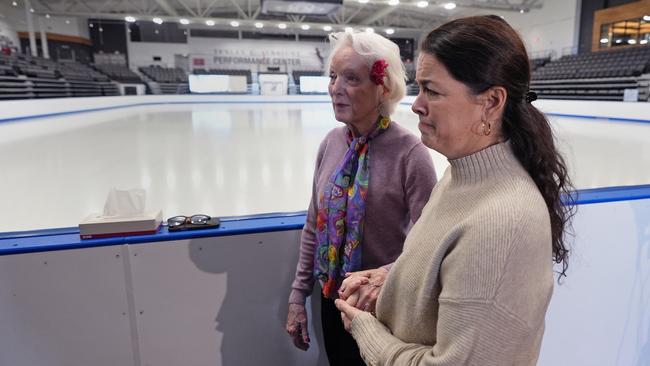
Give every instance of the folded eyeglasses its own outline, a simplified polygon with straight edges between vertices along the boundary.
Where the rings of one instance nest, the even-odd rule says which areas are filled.
[[[176,227],[187,224],[200,225],[207,225],[211,217],[207,215],[201,214],[196,214],[198,215],[186,216],[180,215],[169,218],[167,221],[169,227]]]

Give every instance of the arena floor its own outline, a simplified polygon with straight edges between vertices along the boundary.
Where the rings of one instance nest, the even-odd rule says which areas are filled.
[[[235,103],[187,104],[140,106],[0,123],[0,200],[4,208],[0,213],[0,232],[76,226],[83,217],[92,212],[101,212],[110,187],[124,189],[141,187],[147,190],[147,206],[150,210],[162,208],[164,217],[180,214],[204,213],[219,216],[225,216],[305,210],[311,193],[311,181],[318,144],[327,132],[338,125],[328,103]],[[551,116],[558,142],[568,161],[575,186],[581,188],[650,184],[650,124]],[[417,118],[408,105],[401,105],[392,118],[418,135]],[[432,151],[438,175],[442,175],[448,164],[442,156]]]

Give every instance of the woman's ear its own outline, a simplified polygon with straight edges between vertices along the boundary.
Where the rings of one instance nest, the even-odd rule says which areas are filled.
[[[493,86],[484,92],[481,99],[483,103],[483,110],[484,120],[489,121],[499,121],[501,120],[507,99],[507,91],[504,87],[500,86]]]

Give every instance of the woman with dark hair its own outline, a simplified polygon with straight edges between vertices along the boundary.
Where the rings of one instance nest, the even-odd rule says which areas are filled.
[[[341,300],[336,301],[346,328],[353,334],[367,365],[536,365],[544,330],[544,318],[553,290],[553,261],[562,265],[561,276],[566,274],[568,251],[563,234],[571,213],[571,205],[563,206],[559,198],[570,188],[565,163],[556,150],[548,121],[531,103],[536,97],[529,91],[530,71],[526,50],[519,36],[504,20],[496,16],[481,16],[454,20],[430,32],[421,45],[416,78],[421,90],[411,109],[419,115],[423,144],[447,156],[450,165],[405,241],[403,252],[392,267],[382,287],[376,306],[376,317]],[[357,287],[346,279],[341,288],[341,299],[346,299]]]

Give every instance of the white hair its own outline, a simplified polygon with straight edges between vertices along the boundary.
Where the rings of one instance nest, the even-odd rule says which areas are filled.
[[[406,93],[406,78],[405,67],[400,57],[399,47],[395,43],[380,35],[373,33],[354,31],[356,32],[345,32],[333,33],[329,35],[331,47],[331,51],[326,63],[326,72],[329,73],[330,65],[333,57],[341,48],[350,47],[358,54],[364,58],[370,69],[377,60],[384,60],[388,65],[383,83],[389,92],[384,98],[380,111],[383,116],[389,116],[395,109],[399,101],[403,99]]]

